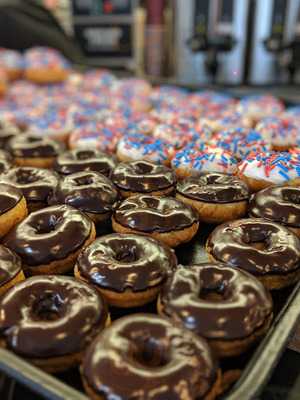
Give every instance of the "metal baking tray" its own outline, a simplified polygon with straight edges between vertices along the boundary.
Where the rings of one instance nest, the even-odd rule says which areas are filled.
[[[228,400],[254,400],[261,393],[280,357],[300,315],[300,281],[294,288],[286,289],[274,293],[273,297],[275,308],[275,318],[269,331],[265,337],[256,348],[239,357],[220,363],[224,372],[241,370],[241,375],[232,387],[220,398]],[[8,350],[0,348],[0,370],[3,374],[2,379],[6,379],[2,386],[0,378],[0,399],[11,400],[20,398],[24,400],[23,393],[21,397],[14,395],[15,381],[30,389],[35,394],[31,399],[68,400],[85,400],[89,399],[84,393],[81,385],[78,369],[71,370],[67,372],[52,376],[33,366]],[[214,228],[210,226],[200,225],[199,231],[193,241],[176,249],[177,258],[180,263],[187,265],[207,261],[207,256],[204,247],[204,243],[209,233]],[[152,303],[141,308],[129,310],[111,309],[112,320],[130,312],[140,311],[154,313],[157,305]],[[1,385],[6,393],[1,395]]]
[[[264,388],[277,364],[296,325],[300,318],[300,280],[295,286],[273,293],[274,309],[274,319],[268,333],[260,343],[242,356],[221,362],[222,372],[241,371],[240,376],[220,398],[225,400],[258,400]],[[28,391],[28,399],[33,400],[41,399],[58,400],[88,400],[89,398],[84,394],[78,369],[73,369],[64,373],[53,375],[46,373],[20,358],[8,350],[0,348],[0,400],[27,400],[27,396],[23,390],[24,386]],[[207,237],[214,227],[200,224],[199,232],[191,242],[176,249],[176,253],[179,263],[189,265],[207,261],[207,257],[204,246]],[[156,304],[152,303],[141,308],[129,310],[132,312],[143,312],[156,313]],[[113,320],[129,313],[129,311],[118,309],[111,309],[111,316]],[[225,88],[224,91],[238,97],[249,94],[248,88],[244,88],[239,92]],[[280,96],[287,106],[295,105],[296,101],[300,103],[300,96],[292,99]],[[112,232],[109,227],[105,227],[98,235]],[[292,400],[299,398],[298,393]],[[300,388],[300,379],[296,386]]]

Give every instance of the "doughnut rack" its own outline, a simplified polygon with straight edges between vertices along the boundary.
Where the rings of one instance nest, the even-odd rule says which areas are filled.
[[[234,400],[253,400],[257,399],[271,375],[283,352],[297,322],[300,318],[300,281],[291,291],[278,294],[278,298],[274,299],[275,309],[275,318],[269,331],[254,352],[252,351],[242,367],[242,374],[227,394],[219,399]],[[88,400],[87,396],[80,390],[80,378],[78,372],[74,371],[56,376],[46,373],[30,364],[6,349],[0,349],[0,400],[18,400],[16,392],[20,388],[19,384],[27,388],[33,393],[35,397],[27,397],[31,400],[41,399],[56,400]],[[206,232],[203,232],[187,245],[182,246],[177,253],[180,263],[190,264],[207,261],[207,257],[203,246],[207,235],[212,229],[208,227]],[[113,311],[112,315],[113,319],[121,316],[120,311]],[[155,305],[147,307],[147,312],[155,312]],[[27,400],[22,391],[22,400]],[[229,369],[236,368],[233,364]]]

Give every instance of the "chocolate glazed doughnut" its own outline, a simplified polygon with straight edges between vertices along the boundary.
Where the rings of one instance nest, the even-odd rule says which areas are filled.
[[[98,172],[108,177],[109,177],[112,171],[116,165],[116,161],[113,156],[108,155],[100,151],[92,149],[75,149],[73,150],[67,151],[57,157],[53,167],[55,171],[62,175],[67,175],[83,171],[93,171]]]
[[[14,159],[15,164],[22,166],[27,166],[44,168],[48,168],[52,167],[55,160],[58,155],[62,152],[64,148],[62,144],[54,140],[47,138],[43,137],[39,137],[35,135],[27,133],[25,133],[14,137],[8,142],[7,149],[11,154]]]
[[[193,176],[177,183],[177,189],[176,198],[187,204],[192,205],[198,212],[200,221],[208,223],[220,223],[236,219],[244,216],[247,211],[249,192],[247,185],[239,179],[233,176],[215,172],[203,173],[198,176]]]
[[[177,263],[176,257],[173,251],[162,243],[152,238],[144,236],[131,234],[110,234],[97,239],[79,255],[75,269],[75,276],[90,283],[95,285],[110,305],[123,308],[141,306],[155,299],[162,286],[165,281],[168,274],[176,267]]]
[[[195,210],[190,206],[170,197],[162,197],[146,195],[138,195],[125,199],[113,213],[112,224],[114,231],[121,233],[137,233],[149,235],[163,242],[171,247],[175,247],[182,243],[189,242],[197,232],[199,224],[198,220],[198,216]]]
[[[161,317],[149,314],[135,314],[117,320],[97,337],[88,349],[81,367],[81,373],[85,389],[90,398],[94,400],[123,399],[145,399],[158,400],[162,399],[175,400],[214,399],[220,391],[220,374],[217,365],[205,340],[184,329],[174,326],[168,320]]]
[[[6,171],[10,169],[12,166],[12,158],[9,153],[3,150],[0,150],[0,172],[1,174]]]
[[[147,161],[140,160],[140,161],[125,162],[118,165],[113,172],[111,179],[117,187],[122,196],[126,198],[138,194],[147,194],[165,196],[172,194],[174,192],[176,181],[176,176],[174,171],[164,165],[160,165]]]
[[[160,295],[158,306],[159,313],[171,319],[173,323],[181,325],[201,336],[206,338],[211,346],[219,357],[235,356],[240,354],[265,334],[269,327],[272,317],[272,299],[267,290],[256,278],[241,270],[221,263],[213,264],[208,263],[185,267],[180,266],[171,274]]]
[[[0,237],[4,236],[16,225],[26,217],[28,213],[27,208],[26,201],[21,191],[11,185],[0,183]]]
[[[67,204],[76,208],[87,214],[94,223],[99,223],[110,219],[112,212],[116,205],[118,198],[118,193],[112,182],[108,178],[101,174],[96,172],[87,172],[83,171],[66,176],[62,178],[57,187],[50,196],[47,202],[51,205],[56,204]]]
[[[13,168],[0,176],[0,182],[12,184],[20,190],[21,190],[26,199],[29,212],[32,212],[38,210],[47,206],[47,201],[48,197],[56,187],[60,177],[53,171],[46,169],[30,167],[16,167],[18,168]]]
[[[281,187],[273,187],[267,188],[253,195],[250,200],[249,209],[250,216],[267,219],[284,225],[295,233],[300,238],[300,187],[283,186]]]
[[[72,269],[80,252],[94,240],[95,236],[95,228],[93,222],[80,211],[65,205],[48,207],[32,213],[9,233],[4,240],[5,245],[17,253],[22,259],[24,271],[29,275],[50,274],[64,273]]]
[[[300,241],[294,233],[279,224],[257,218],[250,218],[238,220],[220,225],[212,232],[207,241],[206,246],[209,256],[213,260],[225,262],[234,267],[238,267],[249,272],[254,275],[269,289],[279,289],[287,286],[297,281],[300,276]]]
[[[0,343],[4,346],[48,372],[58,372],[77,365],[81,360],[84,351],[96,334],[102,330],[109,318],[106,306],[98,292],[92,287],[70,277],[48,276],[40,276],[30,278],[12,288],[0,301]]]
[[[0,245],[0,297],[5,293],[13,286],[17,283],[25,279],[24,274],[22,270],[21,259],[13,252],[9,249],[2,245]]]

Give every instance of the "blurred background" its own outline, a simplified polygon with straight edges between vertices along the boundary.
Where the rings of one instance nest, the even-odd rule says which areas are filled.
[[[299,0],[90,0],[0,0],[0,46],[10,48],[23,49],[36,45],[46,45],[58,48],[77,65],[104,66],[118,70],[125,74],[129,72],[156,80],[194,86],[211,84],[228,85],[287,85],[300,83],[300,19]]]

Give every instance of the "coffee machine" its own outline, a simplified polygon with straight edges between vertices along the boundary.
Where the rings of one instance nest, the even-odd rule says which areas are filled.
[[[276,84],[300,82],[298,70],[300,66],[299,54],[300,48],[300,23],[299,12],[300,0],[267,0],[261,1],[257,0],[253,0],[254,18],[251,51],[251,66],[249,76],[249,83],[257,85],[266,84]]]
[[[175,30],[176,62],[176,77],[179,82],[183,84],[206,84],[210,83],[225,84],[240,84],[243,80],[245,64],[245,56],[247,37],[247,26],[249,7],[249,0],[189,0],[188,2],[180,0],[176,0],[176,25]]]

